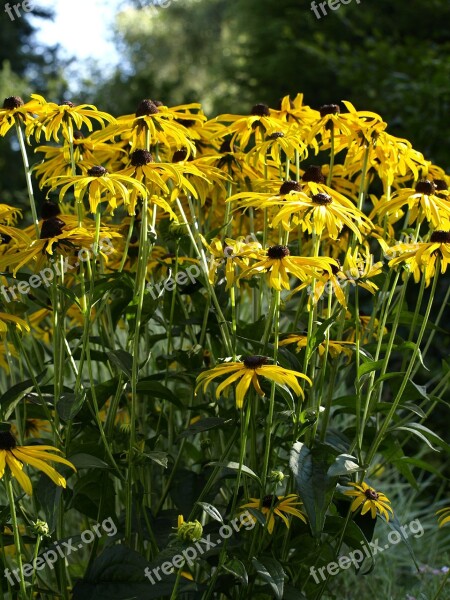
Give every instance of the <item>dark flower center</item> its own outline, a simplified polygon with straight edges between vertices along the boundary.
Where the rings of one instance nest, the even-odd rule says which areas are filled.
[[[42,206],[41,211],[41,217],[43,220],[47,220],[58,216],[61,212],[59,205],[53,202],[49,201],[45,201]]]
[[[173,163],[181,162],[185,160],[186,160],[187,154],[187,149],[183,148],[184,149],[176,150],[173,155],[172,160]]]
[[[109,173],[108,172],[103,166],[94,166],[87,171],[87,175],[91,177],[100,177],[105,175]]]
[[[153,158],[150,152],[146,150],[135,150],[131,155],[131,162],[132,166],[137,167],[141,167],[153,162]]]
[[[67,106],[73,108],[71,107],[75,107],[75,104],[73,102],[66,100],[68,101],[64,101],[58,105],[61,106]]]
[[[12,96],[4,99],[3,108],[8,110],[12,110],[20,107],[24,105],[24,102],[21,97],[17,96]]]
[[[15,439],[13,436],[9,431],[6,432],[2,431],[4,432],[0,432],[0,450],[11,450],[15,448],[17,444]]]
[[[328,104],[321,106],[319,109],[320,114],[322,118],[328,115],[333,114],[338,114],[340,113],[340,109],[339,105],[335,104]]]
[[[280,260],[288,256],[289,256],[290,252],[287,246],[280,245],[276,245],[268,248],[268,257],[271,259],[278,259]]]
[[[176,121],[181,125],[187,128],[193,127],[196,123],[197,122],[193,119],[177,119]]]
[[[276,140],[276,139],[284,137],[284,133],[282,132],[275,132],[267,136],[267,139],[270,140]]]
[[[436,190],[439,191],[443,191],[448,190],[448,186],[445,180],[437,179],[435,179],[434,182],[433,182],[436,187]]]
[[[3,233],[1,234],[0,235],[0,244],[6,244],[10,242],[12,238],[8,235]]]
[[[322,173],[320,166],[310,165],[305,171],[302,177],[303,182],[325,183],[326,179]]]
[[[278,503],[279,499],[277,496],[273,495],[267,495],[263,498],[262,507],[270,509],[271,507],[276,505]]]
[[[289,193],[292,191],[300,192],[302,188],[300,183],[294,180],[289,180],[284,182],[281,186],[279,191],[279,195],[284,195]]]
[[[233,152],[233,150],[231,146],[231,139],[224,139],[222,143],[219,150],[220,153],[228,153]]]
[[[426,195],[431,195],[435,193],[436,187],[435,183],[430,182],[432,181],[426,180],[422,180],[417,183],[417,184],[415,188],[416,192],[419,193]]]
[[[86,138],[85,137],[81,131],[74,131],[73,136],[74,140],[78,140]]]
[[[65,224],[62,220],[57,217],[53,217],[48,219],[44,220],[41,228],[40,239],[47,239],[58,236],[63,233],[63,229],[62,229]]]
[[[251,115],[254,116],[262,116],[260,117],[266,116],[270,116],[270,112],[268,106],[264,104],[260,103],[255,105],[254,105],[251,110]]]
[[[143,99],[139,104],[136,110],[135,116],[138,117],[146,116],[156,114],[159,112],[158,106],[152,100],[148,99]]]
[[[326,205],[331,203],[333,198],[329,195],[325,193],[318,193],[312,197],[312,202],[316,204],[322,205]]]
[[[374,489],[370,488],[364,492],[364,493],[367,499],[372,500],[377,500],[379,496],[379,495]]]
[[[435,230],[432,234],[430,238],[430,242],[435,243],[439,243],[450,244],[450,232],[441,230]]]
[[[243,361],[243,363],[247,369],[256,369],[261,367],[266,364],[267,364],[268,360],[269,360],[268,357],[256,355],[251,355],[253,356],[247,356]]]
[[[337,275],[340,270],[340,265],[338,266],[332,264],[330,265],[333,275]]]

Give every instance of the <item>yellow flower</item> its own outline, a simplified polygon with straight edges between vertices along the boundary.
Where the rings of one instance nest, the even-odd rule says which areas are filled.
[[[217,121],[221,121],[230,122],[227,128],[228,132],[232,134],[231,144],[237,143],[243,151],[249,143],[252,137],[256,136],[256,132],[260,131],[260,140],[264,137],[266,133],[269,135],[273,133],[281,131],[283,132],[287,130],[287,125],[275,116],[271,116],[271,110],[264,104],[256,104],[253,107],[249,116],[226,114],[221,115],[216,118]]]
[[[439,527],[443,527],[446,523],[450,523],[450,507],[446,507],[441,509],[436,512],[436,515],[439,515],[438,518]]]
[[[275,515],[281,518],[288,529],[290,524],[286,514],[294,516],[306,523],[306,517],[297,507],[303,504],[295,493],[284,496],[267,495],[262,499],[262,506],[260,499],[254,498],[249,498],[250,502],[240,506],[240,509],[245,509],[252,508],[261,511],[265,517],[269,534],[272,534],[275,522]],[[256,521],[252,514],[251,518]]]
[[[27,464],[45,473],[58,486],[66,487],[66,480],[54,468],[47,464],[47,461],[57,462],[70,467],[76,472],[74,465],[64,458],[60,456],[46,453],[49,451],[60,452],[56,447],[42,445],[30,446],[17,446],[16,440],[9,431],[4,431],[0,433],[0,480],[3,476],[5,471],[5,467],[8,466],[13,476],[15,477],[22,488],[28,495],[32,495],[32,487],[31,482],[28,476],[23,470],[23,463]]]
[[[248,238],[240,237],[235,240],[227,237],[223,242],[215,237],[209,244],[204,237],[200,236],[203,243],[211,255],[208,272],[210,282],[214,284],[214,277],[218,267],[225,263],[225,276],[227,283],[226,289],[229,289],[235,281],[236,277],[236,267],[245,270],[249,265],[249,258],[257,258],[258,252],[262,250],[261,244],[255,239],[251,242]]]
[[[150,144],[154,145],[158,143],[171,147],[182,148],[187,148],[189,155],[195,153],[195,146],[191,138],[197,138],[198,134],[188,126],[192,122],[201,123],[207,118],[201,113],[195,113],[191,111],[200,109],[200,105],[196,103],[181,105],[169,108],[160,102],[149,99],[142,99],[137,108],[135,114],[125,115],[118,118],[116,125],[107,126],[104,131],[104,135],[100,134],[97,139],[101,141],[123,134],[130,140],[132,150],[147,147],[147,133],[150,137]]]
[[[69,142],[73,141],[74,130],[80,130],[84,124],[88,128],[89,132],[93,131],[92,119],[96,121],[104,128],[105,122],[114,123],[115,119],[110,115],[104,112],[98,111],[95,106],[86,104],[78,105],[68,101],[58,104],[46,101],[45,98],[37,94],[32,94],[31,97],[38,103],[40,116],[28,124],[26,131],[28,138],[33,132],[37,141],[39,141],[42,132],[48,142],[52,137],[56,143],[60,140],[58,136],[60,129],[64,139]]]
[[[354,342],[328,340],[328,351],[331,358],[335,358],[341,354],[344,354],[350,360],[354,346]],[[290,334],[288,337],[279,342],[280,346],[297,343],[297,353],[307,346],[307,335]],[[323,341],[317,348],[320,358],[325,354],[327,341]]]
[[[447,267],[450,262],[450,232],[437,229],[433,232],[428,243],[423,242],[413,243],[401,243],[389,248],[387,255],[393,255],[396,257],[389,261],[389,266],[396,266],[401,263],[405,263],[413,274],[416,284],[420,279],[420,274],[423,272],[425,278],[426,286],[428,286],[435,272],[437,259],[440,258],[440,269],[442,274],[446,272]]]
[[[258,376],[262,376],[277,383],[291,387],[296,394],[304,399],[304,393],[296,378],[302,378],[312,386],[312,381],[304,374],[275,365],[271,365],[267,364],[269,359],[264,356],[248,356],[241,362],[226,362],[200,374],[197,379],[196,393],[200,386],[203,386],[204,393],[209,385],[215,378],[225,375],[228,377],[217,387],[216,394],[216,399],[235,381],[240,380],[236,388],[236,404],[239,409],[243,407],[244,397],[251,383],[254,387],[259,396],[263,397],[264,393],[261,388],[259,383]]]
[[[283,288],[290,290],[289,273],[301,280],[305,280],[308,277],[319,278],[322,276],[317,271],[325,270],[330,272],[332,265],[337,265],[336,260],[325,257],[302,257],[290,256],[290,251],[286,246],[276,245],[268,248],[266,257],[262,258],[254,265],[243,271],[239,277],[239,279],[251,276],[256,273],[269,273],[269,286],[279,291]]]
[[[74,195],[77,202],[82,203],[87,190],[89,194],[89,199],[90,211],[95,214],[100,203],[107,200],[110,207],[113,211],[117,206],[119,202],[129,206],[131,202],[132,191],[137,192],[143,196],[147,194],[146,188],[140,183],[131,177],[120,173],[111,174],[102,166],[97,165],[89,167],[85,175],[55,177],[47,182],[51,187],[49,192],[56,188],[61,186],[59,197],[60,203],[70,187],[74,186]],[[52,184],[53,180],[57,182]]]
[[[19,96],[14,96],[5,98],[3,106],[0,110],[0,136],[5,136],[8,131],[14,126],[16,121],[27,123],[33,120],[34,115],[40,110],[40,103],[35,100],[25,103]]]
[[[441,221],[450,220],[450,208],[449,193],[447,189],[438,190],[436,184],[428,180],[421,180],[416,184],[415,189],[409,188],[402,189],[393,195],[391,199],[386,199],[378,204],[372,213],[371,218],[375,215],[381,220],[386,215],[392,223],[396,222],[403,214],[402,207],[408,205],[408,224],[414,223],[417,219],[420,223],[425,219],[437,227]]]
[[[365,482],[358,484],[351,482],[348,484],[355,487],[355,489],[344,492],[344,494],[354,498],[350,508],[352,512],[356,511],[362,506],[361,514],[363,515],[370,511],[373,519],[377,518],[377,512],[389,521],[390,516],[388,512],[394,514],[392,509],[389,505],[391,501],[382,493],[377,491],[373,488],[369,487]]]

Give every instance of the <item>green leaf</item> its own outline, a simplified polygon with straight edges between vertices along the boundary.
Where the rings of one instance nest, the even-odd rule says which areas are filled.
[[[221,467],[226,470],[226,473],[232,472],[233,473],[239,470],[239,463],[235,462],[211,462],[205,466],[216,466]],[[260,483],[259,477],[251,469],[244,465],[242,465],[241,472],[242,473],[250,476]]]
[[[86,399],[86,393],[82,392],[77,395],[74,393],[64,393],[60,396],[59,400],[56,405],[56,408],[60,417],[64,421],[70,421],[78,414],[82,407]]]
[[[8,420],[18,403],[28,394],[35,391],[34,383],[30,378],[11,387],[0,398],[0,407],[2,420]],[[46,369],[34,377],[38,384],[42,381],[47,373],[47,369]]]
[[[291,450],[290,461],[290,467],[294,475],[297,490],[304,504],[313,536],[317,537],[321,534],[324,525],[326,512],[331,502],[338,478],[329,474],[330,467],[335,464],[337,452],[334,448],[325,444],[316,444],[311,451],[304,443],[296,442]]]
[[[155,462],[161,466],[162,466],[167,469],[168,463],[168,456],[166,452],[158,451],[151,451],[153,452],[149,452],[143,453],[143,457],[144,456]]]
[[[121,349],[117,349],[119,350],[111,351],[106,353],[110,362],[116,366],[131,380],[132,376],[132,370],[133,358],[131,354]]]
[[[233,575],[238,578],[242,585],[246,587],[248,586],[248,575],[245,567],[243,563],[238,559],[234,558],[226,561],[223,565],[223,570]]]
[[[200,420],[191,425],[184,431],[180,435],[180,437],[186,437],[197,434],[201,432],[209,430],[220,427],[226,424],[231,424],[233,420],[214,417],[209,417]]]
[[[262,557],[258,561],[254,556],[252,563],[259,576],[265,580],[269,584],[278,600],[282,600],[283,596],[285,573],[280,563],[275,559],[271,557]]]
[[[165,386],[159,382],[154,380],[147,380],[143,379],[138,382],[136,388],[138,393],[149,393],[157,398],[161,398],[168,401],[172,403],[179,408],[181,409],[185,408],[178,398],[174,395],[172,391]]]
[[[84,578],[75,585],[72,596],[72,600],[131,600],[144,599],[149,600],[170,596],[173,590],[176,579],[176,575],[161,575],[161,570],[157,574],[151,571],[151,566],[144,557],[128,547],[120,545],[107,547],[102,554],[94,560],[88,569]],[[195,583],[181,580],[179,584],[178,594],[199,589]],[[153,579],[153,583],[145,574],[145,569],[149,567],[148,573]]]
[[[360,379],[365,375],[371,372],[379,369],[383,367],[384,362],[383,360],[380,360],[376,361],[368,361],[361,364],[358,369],[358,379]]]
[[[337,456],[335,461],[328,470],[327,475],[330,477],[337,477],[348,474],[356,472],[363,469],[356,462],[356,458],[350,455],[342,454]]]
[[[431,449],[435,451],[439,451],[433,445],[433,443],[440,446],[448,452],[450,452],[450,446],[439,436],[429,429],[423,425],[418,423],[410,423],[407,425],[401,426],[397,426],[390,429],[387,431],[395,431],[402,430],[407,431],[418,437],[424,441]]]
[[[78,453],[66,458],[71,462],[72,462],[77,469],[94,468],[105,469],[109,469],[110,467],[106,462],[95,456],[89,454],[83,453]]]
[[[215,520],[221,523],[223,523],[223,519],[219,511],[212,505],[208,503],[204,502],[197,502],[198,505],[202,507],[203,510]]]

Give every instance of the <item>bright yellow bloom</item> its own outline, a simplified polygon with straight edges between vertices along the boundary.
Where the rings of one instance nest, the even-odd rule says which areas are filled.
[[[373,488],[369,487],[365,482],[358,484],[351,482],[348,484],[354,486],[354,490],[345,491],[344,494],[354,498],[350,508],[352,512],[356,511],[362,506],[361,514],[363,515],[370,511],[373,519],[377,518],[377,512],[389,521],[390,516],[388,512],[394,514],[388,498],[382,493],[377,491]]]
[[[66,487],[66,480],[54,468],[47,464],[47,461],[62,463],[71,468],[76,472],[74,465],[64,458],[60,456],[52,454],[48,454],[48,451],[57,452],[61,452],[57,448],[50,446],[43,445],[27,446],[18,446],[10,431],[0,433],[0,479],[3,477],[6,465],[7,466],[22,488],[28,495],[32,495],[32,485],[28,476],[23,470],[23,463],[27,464],[45,473],[58,486]]]
[[[392,195],[391,199],[385,199],[377,205],[370,217],[377,216],[380,222],[386,214],[390,221],[394,224],[403,214],[402,207],[407,206],[409,210],[408,213],[408,224],[414,223],[417,219],[419,223],[425,219],[430,222],[436,227],[443,221],[449,221],[450,217],[450,203],[448,190],[443,189],[438,192],[437,185],[429,180],[421,180],[416,184],[415,189],[411,188],[402,189]]]
[[[225,263],[225,275],[227,283],[226,289],[230,288],[236,280],[236,267],[245,270],[249,265],[249,258],[258,258],[258,254],[262,249],[261,245],[257,240],[251,241],[247,238],[240,237],[236,240],[227,237],[223,242],[215,237],[209,244],[205,238],[201,235],[202,242],[211,254],[211,258],[209,262],[208,276],[211,283],[214,283],[215,274],[218,268]]]
[[[256,273],[268,273],[269,277],[269,286],[279,291],[283,288],[290,290],[289,273],[303,281],[309,277],[320,279],[322,270],[330,272],[332,265],[337,266],[337,262],[333,259],[325,257],[304,257],[290,256],[290,250],[285,246],[278,245],[268,248],[266,257],[261,256],[259,261],[254,265],[243,271],[238,279],[249,277]]]
[[[291,515],[297,517],[305,523],[307,522],[306,517],[297,507],[303,504],[296,494],[290,494],[286,496],[281,496],[269,495],[264,497],[262,501],[262,506],[260,499],[254,498],[249,498],[250,502],[240,506],[240,509],[246,509],[251,508],[256,510],[260,510],[265,517],[269,534],[272,534],[275,522],[275,515],[281,518],[288,529],[290,525],[289,520],[286,515]],[[252,521],[256,522],[256,518],[251,514]]]
[[[0,136],[5,136],[8,131],[15,125],[16,121],[21,122],[28,123],[34,119],[36,113],[40,112],[40,104],[38,101],[34,100],[24,103],[21,97],[13,96],[5,99],[2,107],[0,110]]]
[[[73,186],[74,190],[74,194],[76,202],[82,203],[86,192],[88,191],[90,210],[95,215],[100,203],[107,200],[110,208],[113,212],[119,204],[130,205],[131,201],[132,192],[137,192],[143,196],[147,194],[146,188],[139,182],[125,174],[117,173],[110,174],[104,167],[98,166],[90,166],[85,175],[69,176],[65,176],[57,177],[46,182],[51,186],[49,192],[58,187],[61,187],[59,194],[59,201],[62,202],[69,188]]]
[[[289,386],[299,396],[304,397],[304,393],[297,381],[297,377],[303,379],[312,385],[311,380],[304,374],[275,365],[271,365],[267,364],[269,359],[264,356],[248,356],[241,362],[225,362],[217,366],[212,369],[201,373],[197,378],[196,393],[200,386],[203,386],[203,392],[205,392],[210,383],[219,376],[227,375],[227,378],[217,387],[216,394],[216,399],[235,381],[240,380],[236,387],[236,402],[237,408],[242,409],[245,395],[251,383],[259,396],[263,397],[264,393],[258,380],[258,376],[262,376],[269,380],[280,384]]]
[[[447,267],[450,263],[450,231],[436,230],[430,235],[430,241],[426,243],[422,242],[412,243],[401,243],[389,248],[387,255],[394,255],[393,259],[389,261],[389,266],[395,266],[404,263],[413,274],[416,284],[420,279],[421,272],[425,275],[426,287],[430,284],[431,280],[435,273],[437,259],[440,258],[440,270],[442,274],[446,272]]]
[[[56,143],[59,141],[60,130],[65,141],[72,142],[75,130],[81,130],[84,123],[90,132],[94,131],[92,121],[97,121],[104,128],[105,122],[114,123],[116,119],[107,113],[99,111],[95,106],[86,104],[76,105],[69,101],[58,104],[51,102],[47,102],[44,97],[37,94],[32,94],[31,98],[37,102],[39,106],[39,117],[28,124],[26,131],[28,137],[33,133],[38,143],[42,132],[48,142],[52,137]]]
[[[327,343],[328,343],[328,352],[332,359],[344,353],[349,360],[351,358],[353,349],[355,345],[353,342],[345,341],[339,341],[328,340],[328,342],[325,341],[321,342],[317,348],[320,357],[324,356]],[[299,352],[307,346],[307,342],[308,340],[306,335],[291,334],[287,337],[279,342],[280,346],[293,344],[297,344],[296,352]]]

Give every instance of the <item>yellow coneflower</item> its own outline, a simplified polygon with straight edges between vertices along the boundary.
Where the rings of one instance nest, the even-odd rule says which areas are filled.
[[[357,511],[362,506],[361,513],[363,515],[370,511],[372,519],[376,519],[378,513],[383,516],[384,516],[388,522],[390,517],[388,511],[394,515],[392,508],[390,506],[390,500],[382,493],[369,486],[364,482],[358,484],[351,482],[348,484],[354,486],[354,490],[345,491],[344,494],[354,498],[350,508],[352,512]]]
[[[16,121],[24,122],[26,124],[32,121],[36,115],[36,114],[40,112],[41,106],[39,102],[35,100],[30,101],[26,103],[18,96],[13,96],[5,98],[2,109],[0,107],[0,136],[5,136],[8,131],[15,125]]]
[[[0,480],[3,476],[5,471],[5,467],[8,466],[13,476],[15,477],[22,488],[28,495],[32,495],[32,485],[28,476],[23,470],[23,464],[29,465],[40,470],[50,477],[55,484],[62,487],[66,488],[66,480],[52,467],[45,461],[57,462],[65,465],[71,468],[76,472],[74,465],[64,458],[60,456],[48,453],[48,451],[57,452],[61,451],[52,446],[41,445],[31,446],[18,446],[14,437],[9,431],[2,431],[0,434]]]
[[[84,124],[90,132],[94,131],[92,121],[96,121],[104,128],[105,122],[114,123],[116,119],[105,112],[99,111],[95,106],[86,104],[76,105],[70,101],[65,101],[60,104],[46,101],[44,97],[37,94],[32,94],[31,97],[37,104],[39,108],[39,116],[28,124],[26,131],[28,137],[33,133],[38,143],[42,132],[47,141],[53,138],[55,142],[59,142],[59,135],[60,131],[65,141],[72,141],[74,130],[80,130]]]
[[[262,376],[269,380],[280,384],[289,386],[299,396],[304,397],[304,392],[297,381],[297,377],[303,379],[312,385],[312,381],[304,374],[275,365],[267,364],[270,358],[263,356],[246,356],[243,361],[226,362],[200,374],[197,378],[196,392],[202,385],[204,392],[214,379],[227,374],[227,378],[217,387],[216,394],[216,399],[233,383],[240,380],[236,387],[236,404],[239,409],[243,407],[244,397],[250,386],[251,383],[259,396],[263,397],[264,393],[258,380],[258,376]]]
[[[257,273],[268,273],[269,281],[269,286],[279,291],[283,288],[289,290],[290,288],[289,273],[303,281],[309,277],[320,279],[322,270],[330,272],[332,265],[337,266],[337,262],[333,259],[325,257],[306,257],[290,256],[290,252],[287,246],[280,245],[276,245],[268,248],[266,257],[260,256],[260,260],[255,264],[242,272],[238,279],[246,278]]]
[[[272,534],[275,522],[275,516],[281,517],[287,528],[291,525],[286,515],[291,515],[297,517],[305,523],[307,522],[306,517],[297,507],[303,504],[295,493],[284,496],[267,495],[262,499],[262,506],[259,498],[249,498],[249,502],[240,506],[240,509],[246,509],[251,508],[256,510],[260,510],[265,517],[269,534]],[[253,521],[257,520],[251,514]]]
[[[431,234],[429,242],[405,243],[401,243],[389,248],[388,255],[396,256],[389,261],[389,266],[396,266],[404,262],[413,274],[416,284],[420,279],[421,272],[425,278],[426,286],[428,286],[435,272],[437,259],[440,258],[440,267],[441,273],[445,273],[448,265],[450,264],[450,231],[446,231],[438,229]]]

